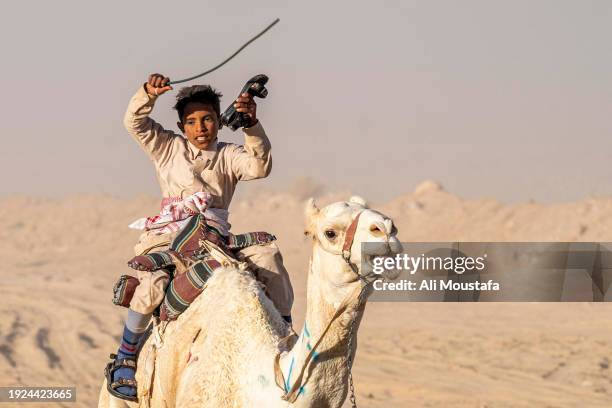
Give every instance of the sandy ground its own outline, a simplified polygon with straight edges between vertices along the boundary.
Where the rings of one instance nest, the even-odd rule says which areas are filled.
[[[489,303],[467,304],[415,303],[370,303],[359,333],[359,347],[354,372],[359,407],[471,407],[476,408],[531,407],[612,407],[612,307],[607,304],[583,303]],[[158,200],[148,197],[121,199],[105,196],[75,196],[54,200],[17,197],[0,200],[0,257],[3,261],[0,271],[0,386],[15,385],[44,386],[76,386],[78,402],[45,406],[95,407],[103,369],[109,353],[117,348],[126,310],[111,304],[111,287],[118,276],[129,271],[125,263],[131,256],[138,233],[125,226],[139,216],[156,214]],[[423,183],[416,191],[386,203],[372,205],[396,220],[403,241],[448,241],[452,240],[493,241],[612,241],[612,198],[591,198],[575,203],[545,205],[534,203],[504,205],[493,199],[463,200],[438,188],[434,183]],[[305,273],[310,248],[303,236],[303,193],[271,193],[235,202],[232,211],[233,232],[265,229],[276,234],[296,291],[295,326],[301,327],[305,300]],[[348,195],[324,196],[321,201],[328,202]]]

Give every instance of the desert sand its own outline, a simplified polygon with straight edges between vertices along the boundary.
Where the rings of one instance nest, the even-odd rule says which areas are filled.
[[[612,407],[612,306],[602,303],[369,303],[359,334],[359,347],[353,372],[359,407],[468,407],[472,408],[539,407]],[[54,199],[15,197],[0,199],[0,258],[4,260],[0,269],[0,385],[77,386],[77,403],[26,405],[37,406],[95,407],[104,364],[118,345],[126,310],[111,304],[112,286],[119,275],[131,272],[126,265],[139,232],[126,228],[133,219],[157,213],[158,199],[144,196],[127,199],[104,196],[79,195]],[[556,204],[525,203],[506,205],[492,199],[466,200],[446,192],[434,182],[423,182],[415,191],[385,203],[370,202],[372,206],[395,219],[401,241],[612,241],[612,198],[588,198],[579,202]],[[310,245],[302,235],[305,192],[299,191],[264,193],[235,200],[231,209],[233,232],[267,230],[276,234],[296,292],[294,315],[296,329],[301,327],[305,301],[305,278]],[[348,193],[320,196],[320,204],[348,198]]]

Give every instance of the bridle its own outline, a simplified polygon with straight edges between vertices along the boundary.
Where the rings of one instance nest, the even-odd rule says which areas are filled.
[[[286,382],[280,364],[280,350],[276,355],[274,363],[275,378],[277,386],[282,389],[284,393],[281,398],[291,403],[295,402],[303,385],[302,380],[306,369],[320,344],[335,320],[342,315],[357,297],[357,310],[359,310],[364,302],[367,289],[376,279],[369,279],[373,276],[377,276],[372,272],[364,276],[360,274],[356,265],[351,262],[352,248],[356,231],[360,217],[363,212],[362,209],[355,217],[347,229],[344,240],[341,252],[333,251],[328,249],[321,245],[322,249],[327,252],[336,255],[341,255],[344,260],[362,283],[359,292],[355,291],[351,292],[343,301],[336,310],[330,321],[323,331],[319,339],[314,345],[305,359],[299,374],[292,387],[288,390],[285,387]],[[351,370],[352,363],[351,358],[352,341],[354,327],[356,320],[356,313],[350,323],[348,339],[347,358],[347,368],[349,377],[350,397],[353,408],[356,408],[356,402]],[[281,343],[285,343],[293,334],[281,339]]]
[[[321,243],[319,239],[315,237],[321,248],[328,253],[335,255],[341,255],[345,262],[363,283],[367,284],[372,283],[367,279],[378,275],[371,272],[366,275],[360,274],[356,265],[351,261],[352,253],[351,249],[353,244],[356,231],[360,217],[363,212],[362,209],[355,217],[347,229],[341,251],[334,251],[326,248]]]
[[[357,268],[351,261],[351,249],[353,244],[354,238],[359,220],[361,215],[364,211],[360,211],[351,223],[348,228],[346,232],[342,250],[342,256],[345,261],[357,276],[361,279],[362,277]]]

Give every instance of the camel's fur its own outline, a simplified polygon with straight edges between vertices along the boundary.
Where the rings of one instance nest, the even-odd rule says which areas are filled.
[[[248,272],[233,268],[222,268],[215,271],[202,295],[174,322],[167,325],[159,343],[157,334],[161,327],[157,326],[145,343],[139,356],[137,374],[139,403],[131,403],[111,397],[103,384],[100,395],[99,408],[138,407],[190,408],[271,407],[340,407],[347,396],[347,328],[349,320],[356,318],[355,332],[363,313],[363,306],[357,310],[356,299],[332,326],[319,347],[317,358],[308,364],[302,383],[305,387],[293,405],[282,400],[283,390],[276,384],[273,361],[279,350],[281,338],[288,334],[288,328],[260,285]],[[289,367],[293,363],[292,382],[302,367],[306,356],[342,300],[359,290],[361,284],[342,258],[329,252],[342,246],[343,236],[339,235],[336,242],[321,241],[325,229],[336,228],[340,234],[346,229],[357,212],[365,209],[363,200],[353,200],[347,203],[337,203],[320,210],[311,201],[307,207],[307,232],[313,239],[313,252],[309,267],[306,322],[309,328],[303,330],[291,350],[282,350],[280,365],[285,379],[289,377]],[[390,230],[391,223],[380,214],[368,210],[362,214],[355,239],[352,261],[359,266],[361,254],[360,242],[369,238],[372,222]],[[387,234],[387,246],[398,242],[396,238]],[[356,331],[355,339],[352,356],[356,347]]]

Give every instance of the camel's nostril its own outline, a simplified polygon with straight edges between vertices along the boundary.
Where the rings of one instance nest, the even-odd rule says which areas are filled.
[[[370,227],[370,232],[375,236],[385,236],[386,234],[384,231],[384,227],[382,227],[376,224],[372,224]]]

